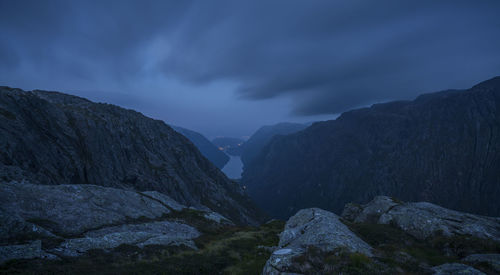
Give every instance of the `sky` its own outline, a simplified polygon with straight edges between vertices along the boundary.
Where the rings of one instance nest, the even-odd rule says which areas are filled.
[[[342,0],[274,0],[224,1],[110,0],[34,1],[0,0],[0,85],[30,90],[35,89],[54,90],[134,109],[165,122],[198,131],[210,138],[218,136],[249,136],[261,126],[285,121],[308,122],[335,118],[343,111],[391,100],[412,99],[419,94],[453,88],[466,88],[500,74],[500,0]]]

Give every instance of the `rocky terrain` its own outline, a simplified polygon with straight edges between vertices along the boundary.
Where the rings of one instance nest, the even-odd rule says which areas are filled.
[[[191,130],[176,126],[172,126],[174,130],[180,133],[191,141],[205,157],[209,160],[216,166],[221,169],[229,162],[229,158],[226,154],[221,151],[211,142],[201,134],[197,132]]]
[[[74,184],[89,184],[138,191],[156,191],[170,197],[183,205],[209,209],[217,212],[238,224],[258,224],[261,218],[256,209],[238,184],[230,180],[215,166],[202,156],[193,144],[183,136],[161,121],[148,118],[137,112],[106,104],[94,103],[85,99],[60,93],[35,90],[30,92],[4,87],[0,87],[0,180],[1,184],[13,181],[47,185]]]
[[[297,132],[306,128],[307,126],[306,124],[292,123],[279,123],[274,125],[264,126],[260,128],[243,144],[242,148],[241,159],[244,165],[247,165],[254,160],[261,151],[271,140],[274,136],[281,135],[286,135]]]
[[[428,201],[452,209],[479,214],[496,216],[500,215],[500,172],[500,76],[465,90],[451,90],[419,96],[416,100],[385,103],[344,113],[336,120],[316,123],[300,132],[273,139],[253,162],[245,167],[241,183],[247,187],[249,193],[256,203],[274,217],[287,218],[303,208],[317,207],[339,213],[347,202],[365,203],[377,195],[387,195],[410,201]]]
[[[271,252],[264,247],[273,247],[277,242],[277,234],[282,228],[282,222],[269,223],[260,227],[240,227],[218,213],[209,210],[183,206],[164,194],[154,191],[141,192],[86,184],[72,185],[42,185],[23,182],[0,183],[0,273],[49,274],[209,274],[224,272],[230,274],[249,274],[245,272],[259,273]]]
[[[424,202],[412,203],[405,203],[389,197],[377,197],[366,205],[347,204],[341,218],[333,213],[316,208],[301,210],[287,221],[284,231],[280,235],[279,244],[264,267],[263,274],[498,274],[500,270],[500,219],[469,214],[446,209],[436,205]]]

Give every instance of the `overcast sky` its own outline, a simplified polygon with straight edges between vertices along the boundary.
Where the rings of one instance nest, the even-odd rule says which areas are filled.
[[[30,89],[56,90],[138,110],[149,116],[201,132],[209,137],[249,135],[262,125],[285,121],[305,122],[335,118],[338,113],[354,108],[396,99],[411,99],[421,93],[451,88],[467,88],[479,82],[500,74],[500,1],[496,0],[407,0],[367,0],[319,1],[313,0],[183,1],[66,0],[58,1],[38,0],[32,1],[0,0],[0,85]]]

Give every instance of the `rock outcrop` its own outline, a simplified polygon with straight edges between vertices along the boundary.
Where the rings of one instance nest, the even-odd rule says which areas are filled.
[[[35,184],[53,185],[68,184],[89,184],[141,191],[156,191],[167,195],[181,204],[196,207],[207,207],[223,215],[238,224],[256,224],[261,221],[258,212],[240,186],[229,179],[199,152],[193,144],[183,136],[161,121],[148,118],[137,112],[106,104],[94,103],[85,99],[60,93],[35,90],[30,92],[0,86],[0,182],[21,181],[25,180]]]
[[[380,196],[365,205],[347,204],[341,218],[330,212],[315,208],[301,210],[288,220],[280,237],[279,243],[263,269],[263,274],[441,274],[497,274],[500,270],[500,219],[458,212],[427,203],[405,203],[389,197]]]
[[[316,123],[300,132],[273,139],[253,162],[245,166],[241,184],[245,185],[250,195],[262,209],[266,209],[273,217],[287,218],[302,208],[317,207],[339,213],[347,202],[365,203],[378,195],[389,195],[408,201],[428,201],[451,209],[483,215],[500,216],[500,210],[500,128],[500,76],[465,90],[452,90],[419,96],[416,100],[392,102],[347,112],[335,120]]]
[[[486,275],[486,274],[470,266],[464,264],[456,263],[448,263],[433,268],[434,273],[432,274],[437,275],[467,275],[465,274],[472,275]]]
[[[464,258],[462,261],[471,264],[486,264],[490,266],[494,271],[499,273],[500,275],[500,254],[473,254]]]
[[[225,153],[220,150],[211,142],[207,138],[201,134],[197,132],[184,128],[176,126],[172,126],[174,130],[180,133],[191,141],[199,150],[202,154],[216,166],[221,169],[228,163],[229,157]]]
[[[91,185],[37,185],[24,182],[0,183],[0,262],[16,258],[49,258],[78,256],[91,249],[112,249],[124,244],[142,247],[150,245],[182,245],[193,249],[197,249],[192,240],[200,236],[199,230],[190,224],[190,219],[184,220],[182,215],[183,211],[194,212],[199,220],[206,219],[204,223],[227,224],[227,219],[217,213],[196,209],[191,209],[179,204],[165,195],[157,192],[141,192]]]
[[[482,239],[492,240],[500,242],[500,218],[480,216],[456,211],[448,209],[426,202],[405,203],[385,196],[379,196],[367,204],[362,206],[351,204],[346,205],[342,217],[348,220],[358,223],[368,223],[389,224],[397,227],[416,238],[422,240],[440,235],[447,237],[466,235]]]
[[[370,246],[363,241],[353,233],[340,221],[338,216],[330,212],[316,208],[302,210],[288,220],[283,231],[280,235],[279,247],[275,250],[264,268],[263,274],[287,274],[295,272],[302,272],[299,265],[293,263],[300,257],[305,254],[310,247],[320,250],[322,253],[326,253],[344,249],[349,252],[354,252],[361,253],[368,256],[372,255]]]

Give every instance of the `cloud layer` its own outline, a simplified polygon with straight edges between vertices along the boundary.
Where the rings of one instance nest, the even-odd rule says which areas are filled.
[[[451,0],[434,1],[430,0],[414,1],[391,0],[309,1],[290,0],[256,1],[48,1],[0,1],[0,31],[3,35],[0,44],[0,84],[24,83],[28,86],[48,86],[61,89],[114,90],[131,89],[141,98],[141,90],[154,86],[161,87],[173,81],[182,85],[199,88],[215,83],[230,83],[237,97],[233,99],[235,105],[242,100],[263,100],[273,98],[286,98],[291,101],[290,112],[296,115],[334,114],[356,107],[387,100],[412,98],[420,93],[449,88],[465,88],[477,82],[500,74],[500,2],[495,0],[473,1]],[[181,96],[190,97],[188,88]],[[206,104],[218,104],[216,99]]]

